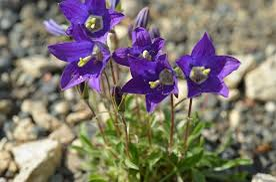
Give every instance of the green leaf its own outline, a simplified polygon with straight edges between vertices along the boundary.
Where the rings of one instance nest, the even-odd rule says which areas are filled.
[[[139,156],[138,151],[136,147],[136,145],[135,145],[131,143],[130,142],[129,149],[130,153],[132,157],[132,161],[134,161],[137,165],[139,162]]]
[[[98,175],[92,174],[94,175],[90,175],[89,178],[89,182],[108,182],[106,180],[99,175]]]
[[[248,159],[243,159],[237,158],[239,159],[230,160],[223,164],[222,166],[214,168],[215,171],[221,171],[231,168],[244,165],[250,165],[252,164],[252,160]]]
[[[125,165],[130,169],[139,170],[139,167],[128,159],[125,159]]]
[[[151,153],[147,160],[149,164],[150,168],[151,170],[155,164],[162,158],[162,153],[160,152],[153,152],[155,153]]]
[[[206,182],[205,175],[196,169],[193,169],[192,172],[193,182]]]
[[[199,122],[195,127],[190,135],[188,139],[188,146],[195,140],[199,137],[200,137],[201,134],[203,129],[205,128],[206,124],[203,122]]]
[[[186,168],[191,168],[195,166],[196,164],[200,162],[204,154],[204,150],[201,148],[197,148],[193,151],[192,151],[190,156],[187,156],[181,164],[181,166],[186,166]]]

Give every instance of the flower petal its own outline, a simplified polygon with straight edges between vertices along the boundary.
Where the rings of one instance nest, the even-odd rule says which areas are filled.
[[[92,12],[106,10],[106,4],[105,0],[85,0],[85,5],[88,7],[86,8]]]
[[[165,40],[161,38],[157,38],[153,40],[152,49],[155,53],[155,55],[158,55],[158,53],[162,53],[162,49],[164,48],[165,44]]]
[[[59,6],[61,10],[65,16],[71,23],[80,24],[84,23],[89,14],[87,9],[85,5],[83,4],[78,0],[63,0],[59,5]]]
[[[90,77],[88,81],[88,84],[90,88],[96,90],[99,94],[101,91],[100,76],[96,77]]]
[[[150,93],[152,94],[147,94],[146,97],[146,106],[147,112],[151,113],[152,112],[154,111],[157,105],[165,99],[168,95],[164,95],[157,93]]]
[[[228,56],[216,56],[216,62],[223,62],[224,64],[222,69],[219,74],[219,77],[222,79],[230,74],[234,71],[238,69],[240,65],[240,62],[236,59],[232,57]]]
[[[150,45],[151,45],[151,40],[149,32],[144,28],[140,27],[136,28],[132,33],[132,42],[133,46],[144,47]]]
[[[143,78],[139,77],[137,78],[133,78],[130,80],[123,86],[122,91],[123,92],[127,93],[140,94],[145,94],[150,92],[151,90],[149,84],[144,81]]]
[[[77,41],[90,41],[90,39],[86,31],[86,29],[84,25],[82,24],[72,24],[70,29],[72,30],[70,32],[72,37]]]
[[[191,69],[192,69],[192,68],[191,64],[192,65],[194,61],[192,57],[188,55],[184,55],[186,56],[183,56],[176,61],[177,66],[181,69],[187,79],[189,77]]]
[[[219,94],[226,98],[229,96],[229,90],[225,83],[223,82],[221,82],[222,86],[221,90],[217,93]]]
[[[69,42],[52,45],[48,46],[48,48],[51,54],[52,54],[59,59],[64,61],[69,62],[78,61],[80,57],[85,57],[91,54],[92,50],[93,50],[93,46],[92,42],[84,41],[82,42]]]
[[[156,62],[152,62],[145,59],[137,58],[130,56],[129,59],[130,68],[131,74],[133,78],[140,77],[147,81],[154,81],[158,79],[159,79],[159,74],[156,72],[157,68],[157,64]]]
[[[119,13],[111,9],[109,10],[110,20],[110,29],[111,29],[116,25],[121,22],[124,17],[125,16],[121,13]]]
[[[129,52],[129,48],[120,48],[118,49],[114,52],[112,58],[113,56],[114,61],[119,64],[125,66],[129,66],[128,56]]]
[[[62,90],[65,90],[73,87],[87,80],[88,78],[88,76],[81,76],[79,73],[77,68],[74,63],[69,63],[65,68],[61,76],[60,86]]]
[[[215,48],[212,42],[209,37],[208,33],[205,33],[204,35],[195,46],[193,50],[191,56],[197,58],[195,57],[207,56],[211,56],[215,55]]]

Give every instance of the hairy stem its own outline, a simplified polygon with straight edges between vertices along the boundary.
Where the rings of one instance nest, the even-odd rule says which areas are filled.
[[[174,102],[173,95],[172,93],[170,97],[171,99],[171,119],[170,134],[169,148],[168,150],[170,154],[172,151],[173,145],[173,141],[174,129],[175,125],[174,127],[175,124],[174,119],[175,121],[174,116]]]
[[[125,138],[126,142],[125,140],[126,154],[129,156],[127,157],[131,157],[129,155],[129,137],[128,133],[126,120],[124,114],[122,114],[122,120],[124,127],[125,134]]]

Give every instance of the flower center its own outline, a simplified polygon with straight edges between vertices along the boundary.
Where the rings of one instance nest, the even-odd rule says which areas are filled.
[[[152,60],[152,58],[150,54],[147,50],[144,50],[142,54],[142,57],[150,61]]]
[[[153,89],[159,86],[159,85],[170,86],[174,84],[174,81],[173,74],[169,69],[165,69],[161,71],[159,75],[159,79],[155,81],[150,81],[149,84],[151,89]]]
[[[96,61],[101,61],[103,59],[103,55],[98,46],[96,44],[93,48],[92,54],[87,56],[83,58],[79,58],[78,67],[82,67],[86,65],[90,60],[92,60],[93,57],[94,59],[95,57]]]
[[[85,27],[93,33],[98,31],[102,29],[103,27],[103,18],[101,16],[91,15],[87,18],[87,19],[85,23]]]
[[[202,66],[195,66],[197,67],[193,67],[190,73],[190,76],[189,76],[191,80],[197,84],[201,84],[207,80],[211,71],[211,69],[210,68],[206,68]]]

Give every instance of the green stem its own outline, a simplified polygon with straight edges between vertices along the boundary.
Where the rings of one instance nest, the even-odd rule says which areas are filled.
[[[125,134],[125,138],[126,142],[125,140],[126,154],[129,156],[127,157],[131,157],[129,155],[129,137],[128,133],[126,120],[124,114],[122,114],[122,120],[124,127]]]
[[[187,122],[185,131],[184,140],[184,158],[186,153],[186,152],[188,148],[187,144],[188,136],[189,138],[190,128],[191,117],[192,107],[192,98],[190,98],[189,102],[189,106],[188,113]]]

